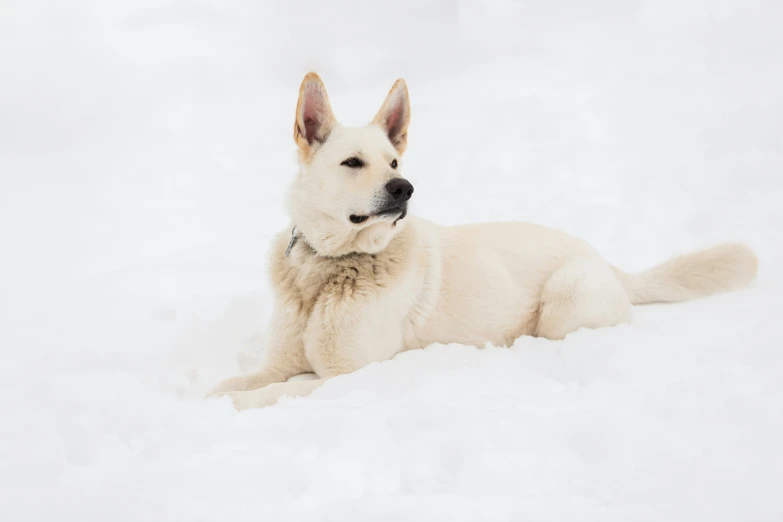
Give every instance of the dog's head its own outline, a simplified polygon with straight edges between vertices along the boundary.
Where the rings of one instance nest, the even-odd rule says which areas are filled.
[[[407,146],[407,131],[410,115],[408,91],[404,80],[398,78],[373,121],[363,127],[346,127],[339,124],[333,114],[324,84],[316,73],[308,73],[301,84],[294,125],[294,139],[299,149],[300,169],[289,195],[289,209],[295,224],[315,251],[324,256],[338,256],[354,252],[374,253],[383,250],[404,225],[413,187],[401,174],[401,157]]]

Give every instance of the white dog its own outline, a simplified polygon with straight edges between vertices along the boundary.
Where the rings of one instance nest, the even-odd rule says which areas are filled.
[[[373,361],[385,361],[400,352],[439,343],[508,345],[524,334],[559,340],[577,329],[607,327],[631,321],[631,304],[680,301],[740,287],[755,278],[758,259],[742,245],[724,245],[675,259],[634,276],[609,265],[590,245],[565,233],[534,224],[505,223],[444,227],[409,216],[407,207],[414,188],[401,174],[401,158],[406,148],[410,111],[407,87],[402,78],[395,83],[375,118],[366,127],[343,127],[335,120],[322,79],[310,72],[301,83],[294,125],[294,139],[299,149],[300,169],[288,197],[293,230],[281,232],[271,252],[271,278],[276,300],[263,361],[258,372],[225,380],[212,391],[212,395],[229,394],[239,409],[272,405],[282,396],[304,396],[331,377],[355,371]],[[316,380],[286,382],[290,377],[315,372]]]

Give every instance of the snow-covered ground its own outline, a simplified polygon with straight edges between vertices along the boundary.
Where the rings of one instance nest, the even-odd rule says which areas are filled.
[[[783,137],[783,4],[776,0],[413,1],[392,3],[211,1],[33,2],[9,0],[0,8],[0,520],[73,521],[560,520],[770,521],[783,519],[783,318],[779,301],[783,286]],[[228,400],[201,400],[202,393],[221,378],[254,368],[270,309],[265,252],[273,234],[287,225],[282,196],[295,170],[292,124],[299,80],[311,68],[323,75],[339,119],[350,125],[369,121],[398,75],[407,79],[414,111],[404,173],[415,184],[414,212],[445,224],[512,219],[541,222],[586,238],[617,265],[632,271],[691,249],[731,239],[754,246],[761,260],[759,280],[747,291],[680,305],[638,307],[632,326],[577,332],[561,343],[522,337],[511,348],[435,346],[334,379],[306,399],[286,399],[271,409],[235,413]]]

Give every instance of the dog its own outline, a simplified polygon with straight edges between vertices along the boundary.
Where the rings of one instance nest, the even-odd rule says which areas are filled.
[[[639,274],[628,274],[609,264],[586,242],[554,229],[528,223],[499,223],[445,227],[410,216],[407,209],[415,188],[402,175],[402,157],[407,147],[410,116],[409,94],[404,79],[397,79],[372,122],[363,127],[344,127],[335,119],[323,81],[316,73],[308,73],[300,86],[293,132],[299,155],[299,171],[288,195],[291,228],[280,233],[271,250],[270,275],[276,301],[261,365],[257,372],[224,380],[209,395],[229,395],[238,410],[273,405],[281,396],[305,396],[332,377],[355,371],[372,362],[391,359],[398,353],[438,343],[506,346],[525,334],[559,341],[578,329],[609,327],[632,321],[632,305],[659,302],[678,302],[738,288],[752,281],[757,271],[757,257],[745,245],[727,244],[673,259]],[[287,381],[293,376],[313,372],[317,379]]]

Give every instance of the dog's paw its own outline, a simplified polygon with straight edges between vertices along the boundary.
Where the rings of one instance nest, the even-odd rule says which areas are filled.
[[[247,383],[245,376],[238,376],[223,380],[219,383],[208,392],[205,398],[219,397],[224,395],[229,392],[241,391],[246,390]]]
[[[220,395],[229,396],[232,400],[234,407],[239,411],[248,409],[261,408],[273,405],[277,402],[280,396],[272,391],[265,388],[249,391],[240,391],[228,392]]]

